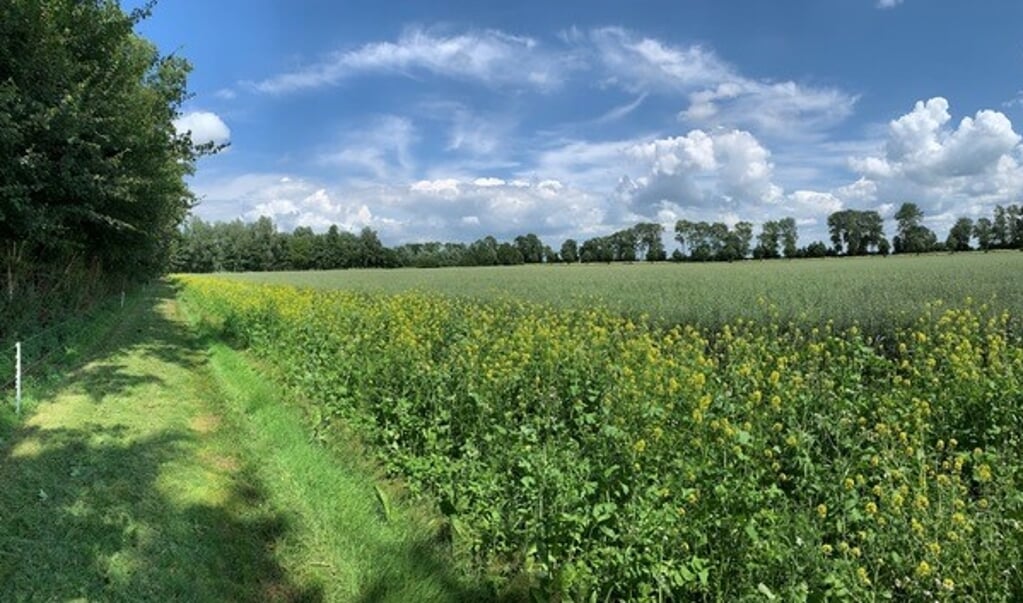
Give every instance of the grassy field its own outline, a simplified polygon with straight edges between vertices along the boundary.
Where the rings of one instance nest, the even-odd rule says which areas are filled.
[[[406,505],[342,439],[330,450],[312,438],[303,411],[287,403],[239,351],[199,338],[181,314],[170,287],[154,287],[145,295],[132,296],[123,311],[105,316],[79,340],[65,342],[78,350],[68,358],[54,359],[66,374],[29,384],[27,405],[22,420],[5,410],[0,416],[0,595],[1,601],[440,601],[479,600],[478,591],[459,582],[435,540],[437,529],[423,513]]]
[[[855,258],[829,258],[816,260],[689,264],[577,265],[428,269],[367,270],[230,274],[222,276],[243,281],[384,293],[396,293],[411,290],[486,299],[509,297],[559,306],[600,306],[633,316],[645,313],[660,324],[693,324],[714,328],[738,318],[819,323],[832,319],[840,328],[856,322],[867,331],[890,330],[893,325],[903,326],[929,302],[940,300],[957,306],[967,298],[999,308],[1023,308],[1023,252],[998,252]]]

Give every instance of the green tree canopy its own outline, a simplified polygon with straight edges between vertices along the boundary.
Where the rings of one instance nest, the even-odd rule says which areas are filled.
[[[967,251],[971,250],[970,242],[973,235],[974,223],[969,217],[960,217],[950,229],[946,242],[947,249],[951,251]]]
[[[177,134],[173,124],[185,99],[189,63],[177,56],[161,56],[154,45],[133,32],[137,23],[148,15],[149,7],[125,14],[116,2],[104,0],[5,0],[0,3],[0,236],[6,281],[6,300],[11,306],[34,295],[45,296],[61,288],[93,286],[149,277],[165,269],[176,230],[195,201],[185,182],[200,154],[213,151],[213,145],[195,146],[188,135]]]

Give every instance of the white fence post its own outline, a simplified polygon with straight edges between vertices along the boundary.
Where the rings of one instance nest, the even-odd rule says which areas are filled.
[[[15,366],[16,374],[15,378],[16,388],[16,414],[20,414],[21,402],[21,377],[22,353],[21,342],[19,341],[15,343],[16,355],[16,368]]]

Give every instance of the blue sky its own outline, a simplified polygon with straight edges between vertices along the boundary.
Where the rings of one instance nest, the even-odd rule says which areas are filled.
[[[165,51],[183,55],[194,63],[190,100],[178,125],[200,140],[231,142],[228,152],[201,161],[192,188],[204,198],[194,213],[215,220],[271,216],[282,229],[371,226],[388,243],[429,240],[473,240],[488,233],[503,239],[533,231],[555,248],[563,238],[601,235],[642,220],[672,225],[677,219],[760,222],[792,215],[800,225],[801,245],[825,236],[826,215],[841,208],[876,209],[889,218],[902,201],[917,201],[940,237],[956,217],[988,215],[994,205],[1023,199],[1023,146],[1014,124],[1023,119],[1023,2],[1004,0],[971,3],[949,0],[743,0],[534,2],[420,1],[167,1],[138,30]]]

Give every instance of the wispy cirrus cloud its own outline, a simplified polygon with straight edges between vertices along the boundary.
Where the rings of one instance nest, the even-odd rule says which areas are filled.
[[[622,86],[636,93],[655,91],[682,92],[702,87],[708,87],[738,77],[733,67],[718,57],[716,53],[699,45],[675,47],[653,38],[641,37],[621,27],[606,27],[592,30],[587,34],[574,30],[566,39],[570,41],[588,46],[595,53],[595,57],[606,72],[606,83]]]
[[[358,176],[368,176],[373,179],[380,180],[404,179],[410,176],[415,166],[415,158],[412,148],[418,139],[417,131],[412,121],[406,117],[394,115],[381,115],[375,117],[366,127],[349,133],[343,138],[338,148],[320,154],[316,161],[323,165],[331,165],[345,168]]]
[[[358,74],[381,73],[406,74],[427,73],[454,79],[472,81],[491,86],[507,85],[544,91],[557,88],[572,65],[571,57],[547,51],[535,38],[513,35],[495,30],[471,30],[463,33],[449,34],[433,29],[413,27],[408,29],[396,40],[369,43],[354,49],[334,52],[308,65],[250,84],[254,89],[262,93],[280,94],[335,85]]]
[[[606,74],[604,83],[622,87],[634,93],[678,94],[688,99],[688,106],[679,113],[680,121],[699,126],[751,127],[772,135],[789,136],[819,131],[843,120],[852,114],[857,97],[836,88],[811,86],[790,81],[765,81],[747,77],[712,50],[699,45],[675,46],[653,38],[639,36],[622,28],[612,27],[592,30],[587,37],[576,32],[567,39],[590,44]]]

